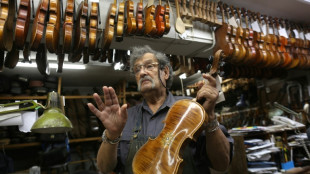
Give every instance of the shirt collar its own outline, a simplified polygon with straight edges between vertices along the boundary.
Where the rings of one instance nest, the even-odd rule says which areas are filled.
[[[163,108],[167,107],[169,108],[174,104],[176,100],[175,99],[170,91],[168,91],[167,97],[165,101],[162,105],[158,111],[162,109]],[[142,108],[146,110],[148,109],[146,108],[149,108],[145,100],[143,100],[142,104]]]

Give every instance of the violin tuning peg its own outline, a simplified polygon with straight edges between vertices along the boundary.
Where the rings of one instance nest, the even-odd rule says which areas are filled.
[[[215,58],[211,55],[211,57],[210,55],[208,59],[210,63],[212,63],[214,59]]]
[[[206,66],[206,71],[209,72],[211,70],[212,66],[213,65],[209,64]]]

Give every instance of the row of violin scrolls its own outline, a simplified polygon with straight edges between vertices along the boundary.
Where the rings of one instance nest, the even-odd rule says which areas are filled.
[[[231,32],[229,34],[246,39],[252,39],[249,37],[253,37],[253,32],[259,32],[258,41],[265,41],[280,45],[285,44],[285,45],[303,48],[309,48],[310,44],[310,29],[309,25],[297,23],[289,20],[265,15],[262,15],[258,12],[253,12],[249,10],[242,8],[235,8],[226,4],[219,2],[219,7],[221,11],[222,23],[226,23],[231,25]],[[289,40],[287,43],[280,42],[280,40],[275,40],[280,37],[283,37]],[[227,20],[225,20],[225,15],[226,17]],[[232,17],[229,16],[232,15]]]
[[[204,23],[208,23],[217,25],[221,25],[224,23],[231,25],[232,29],[231,34],[238,35],[236,36],[242,38],[249,39],[251,32],[255,31],[260,33],[264,36],[271,34],[272,35],[282,36],[289,39],[287,44],[295,47],[310,48],[310,29],[309,25],[302,24],[282,19],[274,18],[270,16],[262,15],[258,12],[254,12],[250,10],[246,10],[245,8],[240,8],[229,5],[220,1],[218,3],[208,0],[196,0],[194,3],[193,0],[179,0],[181,4],[180,10],[180,14],[184,21],[188,19],[200,21]],[[218,22],[218,16],[221,16],[222,22]]]
[[[217,1],[215,0],[178,0],[179,2],[180,3],[176,3],[177,8],[179,8],[179,14],[185,24],[191,24],[193,20],[194,21],[199,21],[202,23],[207,24],[211,26],[217,26],[221,25],[221,24],[218,19],[217,14],[217,7],[218,9]],[[190,25],[185,25],[188,26],[192,26]]]

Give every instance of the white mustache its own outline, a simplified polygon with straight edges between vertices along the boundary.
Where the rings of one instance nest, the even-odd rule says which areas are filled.
[[[138,91],[142,90],[141,89],[141,85],[144,80],[149,80],[150,82],[151,80],[152,86],[154,86],[154,82],[152,78],[150,76],[146,76],[144,77],[139,80]]]

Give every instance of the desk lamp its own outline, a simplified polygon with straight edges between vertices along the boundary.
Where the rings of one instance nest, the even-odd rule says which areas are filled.
[[[58,93],[54,92],[49,92],[48,95],[46,108],[44,112],[43,113],[33,125],[31,129],[32,132],[37,133],[48,133],[52,134],[57,133],[64,133],[69,131],[73,128],[72,124],[68,118],[62,113],[61,106],[60,97]]]

